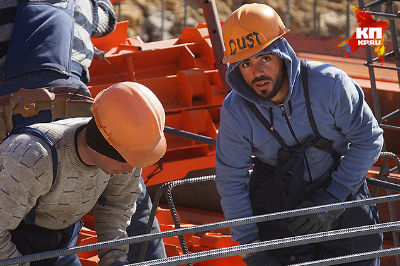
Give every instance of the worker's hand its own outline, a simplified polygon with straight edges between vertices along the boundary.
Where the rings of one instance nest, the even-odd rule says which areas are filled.
[[[251,253],[247,254],[246,255],[242,257],[247,266],[279,266],[283,265],[281,264],[272,256],[268,254],[264,251],[260,251],[262,252]]]
[[[311,234],[316,232],[329,231],[331,228],[332,224],[338,217],[344,213],[345,209],[337,209],[339,210],[328,211],[296,217],[288,226],[288,230],[295,235]],[[318,191],[313,195],[309,201],[305,201],[296,208],[304,208],[309,207],[329,204],[338,203],[339,201],[326,191]]]
[[[100,260],[100,266],[116,266],[127,265],[129,264],[127,260],[127,254],[121,250],[115,249],[116,250],[111,250],[104,254]]]

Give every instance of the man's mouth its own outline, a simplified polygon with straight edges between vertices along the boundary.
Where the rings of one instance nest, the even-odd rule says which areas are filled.
[[[270,83],[272,82],[268,81],[263,80],[263,81],[254,82],[256,83],[253,85],[259,89],[261,89],[266,86]]]
[[[271,84],[271,81],[262,80],[262,81],[255,82],[253,86],[254,86],[254,88],[257,92],[257,93],[261,95],[265,95],[269,93],[268,92],[269,84]]]

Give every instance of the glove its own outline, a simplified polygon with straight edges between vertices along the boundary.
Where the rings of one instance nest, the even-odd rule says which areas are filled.
[[[345,209],[337,209],[339,210],[328,211],[296,217],[288,226],[288,230],[294,235],[312,234],[317,232],[328,231],[331,229],[332,224],[338,217],[344,213]],[[304,208],[309,207],[330,204],[337,203],[340,202],[328,192],[323,190],[322,191],[318,191],[313,195],[309,201],[306,201],[299,205],[298,208]]]
[[[247,254],[247,255],[243,257],[243,261],[245,262],[247,266],[279,266],[283,265],[281,264],[272,256],[263,251],[260,252]]]
[[[106,253],[101,257],[99,266],[116,266],[127,265],[129,264],[127,260],[127,254],[125,253],[121,250],[115,249],[116,250],[111,250]]]

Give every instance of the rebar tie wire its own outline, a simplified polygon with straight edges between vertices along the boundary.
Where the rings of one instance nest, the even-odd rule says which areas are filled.
[[[105,248],[113,247],[157,239],[212,230],[216,229],[268,221],[279,219],[288,218],[300,215],[304,215],[340,209],[388,202],[393,201],[400,200],[400,193],[394,195],[390,195],[372,198],[318,206],[274,213],[255,216],[207,224],[185,228],[181,228],[162,232],[137,236],[91,244],[65,249],[61,249],[32,254],[1,260],[0,265],[20,264],[26,262],[41,260],[49,258],[62,256]],[[366,226],[369,230],[376,230],[385,225],[389,228],[396,226],[395,230],[399,230],[400,226],[392,222],[380,225]],[[319,238],[326,235],[339,232],[355,229],[342,229],[342,230],[319,233],[310,236],[311,239]],[[240,250],[237,254],[241,254],[256,251],[244,249],[244,251]],[[291,242],[299,237],[294,237],[286,242]],[[254,247],[250,246],[243,245],[247,247]],[[321,238],[323,242],[325,238]],[[183,264],[181,262],[177,264]],[[270,245],[268,241],[268,246]]]

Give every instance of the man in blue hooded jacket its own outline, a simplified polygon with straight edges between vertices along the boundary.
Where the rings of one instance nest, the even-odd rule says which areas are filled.
[[[261,4],[248,4],[238,8],[225,22],[222,29],[226,52],[222,63],[229,63],[226,79],[232,89],[222,105],[216,153],[217,188],[222,198],[221,202],[226,219],[232,219],[299,208],[322,205],[367,198],[369,194],[365,179],[367,171],[377,159],[383,144],[382,131],[365,101],[361,88],[343,71],[331,65],[319,62],[300,61],[290,45],[282,36],[288,32],[278,14],[271,7]],[[376,205],[371,205],[314,214],[288,219],[232,227],[232,237],[242,244],[358,226],[379,223]],[[247,265],[284,265],[381,249],[382,233],[364,236],[248,254],[243,257]],[[379,265],[379,258],[350,263],[352,265]]]

